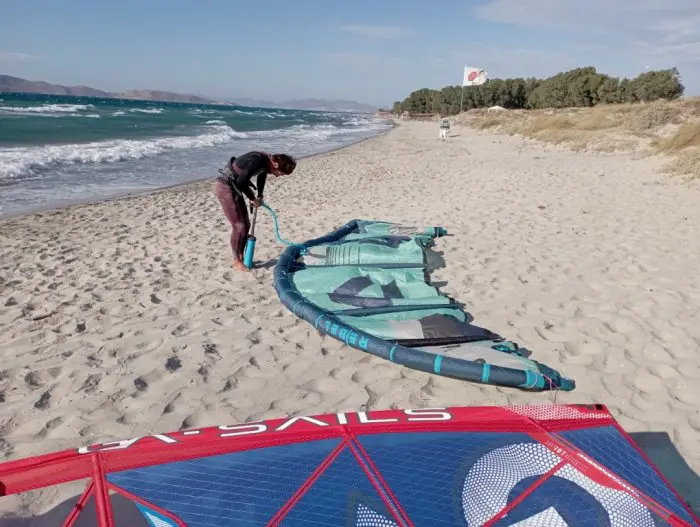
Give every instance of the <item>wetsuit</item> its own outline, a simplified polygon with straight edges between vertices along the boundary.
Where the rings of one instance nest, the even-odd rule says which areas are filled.
[[[254,185],[251,180],[257,177],[257,198],[262,198],[268,172],[270,168],[270,156],[263,152],[253,151],[231,159],[224,168],[219,170],[220,175],[216,179],[215,193],[232,227],[230,242],[234,257],[241,260],[245,248],[246,238],[250,228],[250,220],[245,202],[244,195],[251,201],[255,200]]]
[[[254,186],[252,182],[253,177],[257,177],[257,197],[262,197],[270,165],[270,159],[269,155],[263,152],[254,151],[242,155],[236,158],[234,163],[228,163],[226,167],[220,170],[221,175],[216,179],[225,183],[231,187],[234,192],[241,192],[252,201],[256,198],[253,192]],[[233,164],[233,171],[229,166]]]

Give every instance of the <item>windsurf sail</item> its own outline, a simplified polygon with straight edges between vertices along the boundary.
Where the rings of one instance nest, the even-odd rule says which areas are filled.
[[[56,485],[85,480],[85,491],[75,499],[73,509],[64,507],[61,519],[53,515],[51,525],[115,527],[351,526],[362,527],[460,526],[565,527],[687,527],[700,525],[688,506],[602,405],[466,407],[389,410],[288,417],[264,421],[186,430],[105,443],[0,464],[0,496],[46,489],[57,496]]]
[[[408,367],[427,372],[476,382],[510,386],[531,390],[574,390],[575,382],[557,371],[526,356],[527,350],[489,330],[469,323],[467,315],[454,300],[441,293],[429,281],[426,251],[437,238],[447,234],[443,227],[421,227],[376,221],[354,220],[330,234],[303,244],[291,245],[282,253],[275,268],[274,285],[281,302],[297,316],[312,324],[318,331],[329,335],[355,348]]]

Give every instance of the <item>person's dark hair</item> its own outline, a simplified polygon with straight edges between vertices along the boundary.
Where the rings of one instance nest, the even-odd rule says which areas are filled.
[[[273,161],[277,163],[280,171],[287,175],[291,174],[295,170],[297,163],[295,159],[291,156],[286,154],[273,154],[272,157]]]

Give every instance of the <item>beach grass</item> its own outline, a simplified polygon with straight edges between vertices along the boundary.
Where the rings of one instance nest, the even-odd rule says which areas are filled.
[[[661,100],[648,103],[602,104],[589,108],[576,108],[533,110],[504,110],[497,112],[482,110],[471,110],[458,115],[455,121],[479,130],[521,136],[551,144],[559,145],[577,151],[612,152],[637,152],[647,155],[659,155],[670,158],[666,168],[669,173],[681,175],[694,179],[700,179],[700,97],[670,101]]]

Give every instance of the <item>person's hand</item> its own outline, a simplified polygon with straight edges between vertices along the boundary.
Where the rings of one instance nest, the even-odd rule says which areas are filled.
[[[261,206],[264,202],[263,203],[263,198],[259,197],[252,202],[255,207],[257,208]]]

